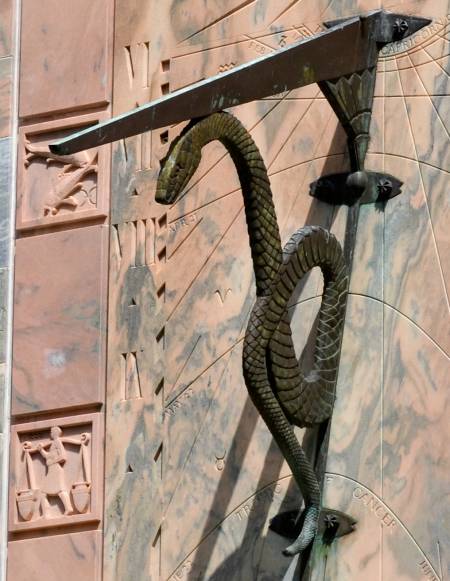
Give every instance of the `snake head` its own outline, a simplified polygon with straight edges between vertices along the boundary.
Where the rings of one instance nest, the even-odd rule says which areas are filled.
[[[165,204],[173,204],[186,186],[198,167],[201,157],[201,149],[195,145],[195,139],[193,139],[193,135],[194,128],[189,126],[182,134],[172,142],[168,153],[165,158],[161,161],[161,167],[157,182],[155,198],[158,203]]]

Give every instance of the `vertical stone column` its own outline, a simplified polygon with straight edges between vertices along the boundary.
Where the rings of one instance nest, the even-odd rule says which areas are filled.
[[[11,225],[13,208],[14,183],[15,119],[15,100],[14,82],[17,57],[15,31],[15,21],[17,17],[16,1],[6,0],[0,5],[0,513],[1,517],[0,528],[0,580],[4,581],[6,572],[7,513],[8,481],[8,447],[10,384],[10,367],[9,363],[10,343],[10,322],[11,318],[10,299],[10,291],[12,276],[12,229]]]
[[[15,254],[14,309],[10,447],[8,581],[55,579],[92,581],[101,579],[103,496],[103,459],[106,352],[106,306],[110,154],[107,147],[64,157],[51,155],[47,143],[110,116],[111,88],[113,1],[22,0],[20,28],[20,88],[18,104],[16,245]]]
[[[164,535],[162,528],[162,482],[166,450],[163,443],[163,419],[165,382],[163,361],[166,342],[166,332],[164,324],[166,241],[168,227],[166,209],[154,202],[154,188],[159,168],[159,160],[166,151],[170,138],[168,129],[146,133],[114,143],[112,150],[110,269],[108,304],[108,351],[105,479],[104,579],[109,581],[131,579],[136,581],[161,578],[161,548]],[[165,57],[170,35],[168,3],[139,1],[132,5],[124,0],[116,1],[114,46],[114,115],[120,114],[169,92],[170,60]]]

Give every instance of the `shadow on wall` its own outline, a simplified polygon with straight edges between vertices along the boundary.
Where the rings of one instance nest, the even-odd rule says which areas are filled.
[[[214,581],[248,581],[252,578],[261,581],[272,579],[294,579],[298,578],[298,561],[282,556],[282,549],[289,544],[288,540],[270,531],[264,532],[264,526],[267,521],[271,503],[266,502],[259,505],[256,518],[248,518],[239,549],[232,552],[208,578]],[[200,537],[202,540],[196,551],[187,578],[191,581],[199,581],[207,579],[206,574],[221,533],[220,523],[227,517],[227,509],[232,498],[237,479],[236,466],[242,466],[259,417],[248,397],[228,452],[228,461],[223,471],[213,499],[207,520]],[[266,455],[255,493],[278,480],[284,460],[273,439]],[[303,223],[319,225],[331,230],[336,217],[336,212],[334,207],[312,199],[308,214]],[[296,484],[292,479],[280,507],[280,512],[301,506],[302,499]],[[310,364],[316,336],[317,315],[299,360],[307,368]],[[318,429],[316,427],[305,431],[303,441],[312,459],[316,456],[315,442]],[[290,301],[290,321],[301,299],[301,295],[309,277],[310,272],[298,285]],[[336,146],[342,143],[342,130],[337,126],[331,147],[331,151],[336,151]],[[335,159],[331,163],[327,158],[322,174],[330,173],[329,164],[333,164],[331,171],[336,172]],[[348,159],[345,155],[342,165],[348,165]],[[310,195],[306,190],[299,195]],[[217,507],[223,507],[220,512]]]

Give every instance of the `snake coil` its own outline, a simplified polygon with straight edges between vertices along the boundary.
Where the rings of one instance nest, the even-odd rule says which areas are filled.
[[[333,408],[348,285],[347,269],[340,244],[332,234],[319,226],[307,226],[296,231],[282,250],[280,235],[267,171],[259,150],[245,127],[231,114],[220,112],[192,122],[173,143],[162,165],[157,184],[156,201],[169,205],[178,198],[199,165],[202,148],[211,141],[218,140],[226,147],[235,164],[242,190],[256,285],[256,303],[251,313],[244,341],[243,356],[243,368],[245,381],[249,394],[287,461],[302,493],[305,504],[305,518],[299,537],[283,552],[288,555],[298,554],[311,543],[317,531],[321,503],[320,490],[316,475],[295,434],[292,425],[311,426],[330,418]],[[312,369],[305,377],[296,358],[286,308],[298,282],[314,267],[322,268],[324,287],[318,322]]]

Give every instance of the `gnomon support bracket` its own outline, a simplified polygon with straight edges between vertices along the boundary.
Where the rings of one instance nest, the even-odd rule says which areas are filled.
[[[351,533],[355,530],[357,522],[352,516],[337,510],[323,508],[320,514],[319,521],[318,536],[324,544],[329,545],[336,539]],[[290,540],[294,540],[298,535],[302,528],[304,516],[304,512],[298,512],[298,510],[291,510],[279,514],[272,518],[269,527],[272,531]]]

